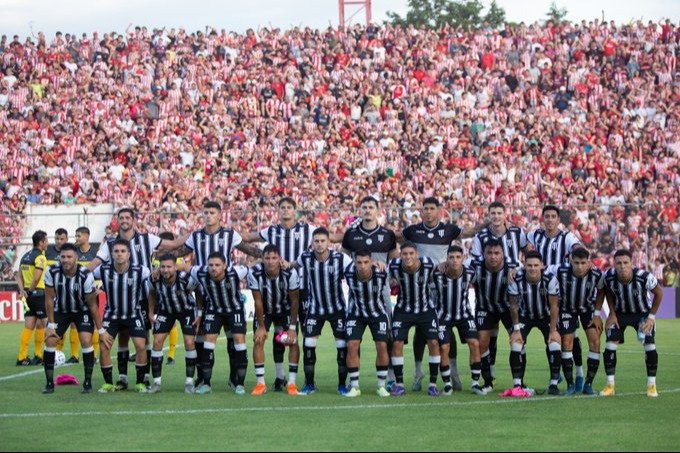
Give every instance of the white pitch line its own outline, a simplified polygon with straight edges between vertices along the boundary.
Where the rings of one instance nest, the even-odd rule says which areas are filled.
[[[294,406],[290,407],[282,406],[231,408],[197,409],[191,410],[148,410],[112,411],[54,412],[14,413],[0,414],[0,419],[22,418],[73,416],[86,416],[119,415],[123,416],[134,415],[189,415],[219,413],[224,414],[228,413],[267,412],[276,411],[280,412],[297,411],[324,411],[374,409],[413,408],[420,407],[429,408],[488,405],[534,403],[557,400],[573,399],[564,396],[548,396],[517,399],[516,398],[440,403],[400,403],[392,404],[388,403],[382,404],[310,406]],[[644,395],[644,392],[631,392],[629,393],[621,393],[612,398]],[[680,392],[680,387],[661,391],[661,397],[666,394]],[[593,396],[580,395],[572,398],[574,399],[589,399]]]

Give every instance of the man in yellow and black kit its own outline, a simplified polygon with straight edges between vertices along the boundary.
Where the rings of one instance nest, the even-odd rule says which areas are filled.
[[[26,310],[24,314],[25,325],[20,338],[19,352],[17,358],[16,366],[42,365],[45,326],[47,318],[45,302],[45,293],[44,276],[47,266],[45,252],[48,246],[47,233],[39,229],[32,236],[33,248],[20,259],[20,271],[17,275],[16,279],[21,297],[25,300]],[[33,361],[28,358],[29,342],[35,329],[35,349]]]

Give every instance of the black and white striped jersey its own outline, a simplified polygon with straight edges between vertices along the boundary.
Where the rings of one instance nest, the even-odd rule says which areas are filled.
[[[405,228],[402,233],[405,240],[412,242],[416,245],[419,256],[425,256],[431,258],[437,265],[446,261],[448,248],[452,242],[460,237],[462,230],[456,225],[449,223],[440,222],[433,228],[428,227],[424,222],[415,225],[411,225]]]
[[[500,237],[494,236],[488,227],[483,229],[474,236],[472,246],[471,253],[472,257],[478,260],[483,259],[483,250],[484,244],[493,238],[501,241],[503,245],[505,261],[512,264],[520,264],[520,253],[527,245],[527,238],[523,229],[515,226],[508,226],[504,235]]]
[[[305,288],[307,292],[306,310],[308,314],[316,316],[329,316],[345,310],[345,299],[341,283],[344,271],[352,262],[349,256],[336,251],[330,250],[327,259],[320,262],[313,251],[304,252],[296,261],[299,266],[300,276],[302,283],[301,287]]]
[[[247,275],[247,268],[243,266],[230,266],[224,270],[224,273],[219,280],[213,280],[209,273],[208,266],[192,266],[190,273],[191,277],[200,285],[201,294],[205,302],[205,309],[206,313],[223,315],[234,312],[240,312],[245,308],[241,296],[240,283]]]
[[[106,295],[106,302],[105,317],[112,320],[125,320],[136,317],[142,317],[140,302],[146,299],[151,288],[150,279],[150,272],[147,267],[135,264],[130,264],[125,272],[117,273],[113,263],[106,263],[97,267],[93,273],[94,278],[102,281],[102,288]]]
[[[377,318],[388,314],[389,300],[385,300],[386,295],[390,293],[386,289],[388,285],[388,280],[387,273],[379,270],[373,265],[371,278],[367,280],[361,280],[357,271],[356,265],[352,263],[344,271],[345,279],[349,289],[348,313],[359,318]]]
[[[162,277],[156,280],[152,280],[152,288],[155,292],[156,298],[156,313],[180,314],[185,312],[194,310],[196,306],[196,302],[192,293],[197,287],[197,283],[187,272],[177,272],[173,283],[166,282]]]
[[[486,266],[484,260],[475,260],[472,262],[475,272],[475,280],[476,311],[487,311],[493,313],[503,313],[509,310],[508,288],[510,272],[518,266],[506,262],[498,271],[491,271]]]
[[[249,269],[248,276],[248,285],[250,290],[260,292],[264,306],[264,313],[269,315],[278,316],[282,316],[289,315],[291,307],[290,292],[295,291],[300,289],[299,275],[296,269],[281,269],[276,277],[272,278],[267,274],[263,263],[259,263]]]
[[[284,227],[280,224],[270,226],[260,231],[260,236],[264,241],[277,247],[282,258],[286,261],[293,262],[304,252],[310,250],[312,243],[312,233],[317,227],[313,225],[302,222],[298,222],[290,229]]]
[[[420,263],[420,267],[416,272],[412,273],[407,272],[403,267],[401,257],[390,262],[389,269],[389,276],[399,284],[399,292],[396,305],[394,310],[404,313],[420,314],[436,309],[436,304],[431,293],[431,285],[433,282],[434,272],[436,267],[433,260],[427,257],[419,257]]]
[[[220,227],[217,231],[211,234],[204,229],[194,231],[186,240],[185,246],[193,252],[194,259],[193,264],[197,266],[207,266],[209,255],[215,252],[220,252],[224,257],[228,267],[232,261],[232,252],[242,241],[242,237],[234,230],[230,228]]]
[[[394,232],[380,225],[374,229],[369,231],[365,229],[360,225],[355,228],[348,229],[343,236],[342,247],[352,253],[353,259],[358,251],[364,249],[371,252],[371,257],[374,261],[378,261],[387,264],[390,252],[396,249],[397,245],[396,238]]]
[[[131,264],[143,266],[150,269],[152,265],[152,256],[162,242],[161,238],[155,235],[148,233],[143,233],[135,232],[134,236],[129,240],[131,255]],[[113,242],[120,237],[103,242],[96,256],[104,263],[112,262],[112,254]]]
[[[550,316],[550,307],[549,296],[559,296],[559,285],[553,274],[543,272],[538,282],[530,282],[528,279],[524,270],[520,270],[516,275],[513,282],[508,285],[508,294],[511,296],[517,296],[519,309],[519,314],[522,319],[533,320],[539,320]]]
[[[461,273],[458,277],[454,278],[443,272],[435,269],[434,276],[434,292],[433,296],[436,300],[439,319],[446,322],[459,321],[473,318],[473,316],[468,297],[470,286],[475,283],[475,270],[471,267],[464,265]]]
[[[560,300],[560,312],[573,314],[593,311],[598,290],[601,290],[604,286],[603,272],[593,266],[586,275],[580,278],[575,276],[571,264],[567,263],[559,266],[549,266],[544,272],[553,274],[557,280],[559,286]]]
[[[605,285],[615,295],[615,309],[616,313],[631,314],[645,314],[649,312],[652,306],[653,300],[653,295],[651,291],[658,286],[658,282],[655,276],[651,273],[641,269],[633,268],[633,277],[630,282],[624,283],[619,280],[616,270],[613,268],[607,271],[604,277]]]
[[[91,272],[81,265],[77,265],[75,275],[70,277],[65,275],[61,265],[54,265],[49,267],[44,277],[45,287],[54,289],[55,294],[54,301],[54,312],[64,314],[88,312],[89,308],[85,300],[85,296],[95,291],[94,282],[94,278]]]
[[[548,237],[544,229],[538,229],[531,232],[527,235],[527,240],[541,255],[543,262],[546,267],[553,265],[560,265],[568,262],[571,253],[575,246],[580,245],[580,241],[573,233],[561,230],[555,237]]]

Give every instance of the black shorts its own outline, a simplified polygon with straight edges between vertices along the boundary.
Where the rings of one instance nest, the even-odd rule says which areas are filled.
[[[144,320],[144,327],[147,331],[152,329],[151,321],[149,320],[148,311],[148,300],[144,299],[139,302],[139,306]]]
[[[160,312],[156,315],[156,321],[153,326],[153,334],[165,334],[170,332],[174,326],[176,321],[179,321],[184,336],[196,336],[196,330],[193,324],[195,321],[195,310],[187,310],[179,314]]]
[[[290,315],[271,315],[265,314],[264,319],[264,328],[268,333],[272,325],[274,326],[274,332],[275,334],[281,331],[288,331],[290,327]],[[256,332],[259,326],[257,318],[253,319],[253,332]],[[298,331],[298,326],[296,323],[295,328],[297,334]]]
[[[94,332],[94,323],[90,311],[84,311],[77,313],[69,313],[67,314],[54,312],[54,321],[57,325],[56,333],[61,339],[72,323],[75,325],[78,332],[85,332],[91,334]]]
[[[391,329],[388,314],[382,314],[378,317],[372,317],[368,318],[355,316],[356,315],[349,314],[346,321],[346,327],[347,341],[361,341],[363,337],[366,327],[369,327],[374,342],[386,342],[388,341]]]
[[[453,321],[449,322],[448,334],[450,337],[451,341],[455,341],[455,339],[452,334],[453,334],[453,328],[457,329],[460,339],[461,343],[463,344],[470,340],[474,339],[478,339],[478,333],[476,323],[474,319],[470,318],[468,319],[463,319],[459,321]]]
[[[203,323],[205,334],[209,335],[214,334],[219,334],[223,326],[226,333],[227,330],[233,334],[240,334],[245,335],[247,331],[247,323],[244,310],[242,310],[229,313],[217,313],[207,312]]]
[[[395,311],[393,314],[392,330],[394,341],[404,342],[408,337],[408,333],[411,327],[421,328],[425,336],[426,340],[438,340],[438,316],[435,310],[430,310],[426,312],[417,314]]]
[[[578,330],[579,325],[583,325],[584,329],[587,329],[593,318],[593,311],[586,311],[588,312],[576,313],[565,313],[567,312],[560,313],[558,321],[558,330],[561,335],[566,335],[573,334]]]
[[[546,317],[541,319],[536,320],[526,319],[520,318],[520,323],[521,327],[520,332],[525,343],[526,343],[528,335],[534,328],[538,329],[543,335],[545,343],[548,343],[549,336],[550,330],[550,317]]]
[[[501,313],[492,312],[484,310],[478,310],[476,313],[476,322],[478,331],[483,331],[494,330],[498,328],[499,322],[501,322],[508,332],[512,327],[512,320],[509,311]]]
[[[140,314],[127,319],[111,319],[109,315],[105,313],[102,325],[112,337],[116,337],[120,331],[127,331],[130,337],[141,338],[147,339],[147,332],[144,326],[144,322]]]
[[[332,315],[328,316],[321,316],[308,313],[305,320],[305,324],[303,333],[305,337],[317,337],[321,335],[322,329],[326,321],[328,321],[333,331],[333,334],[336,339],[345,340],[346,336],[345,319],[345,311],[339,311]]]
[[[35,317],[39,319],[43,319],[47,317],[44,291],[38,290],[30,293],[27,298],[26,302],[25,307],[24,317]]]
[[[613,326],[606,332],[606,341],[624,343],[624,333],[627,327],[633,327],[636,332],[647,319],[648,313],[635,313],[631,314],[627,313],[616,313],[619,327],[618,328]],[[644,345],[655,344],[655,340],[656,324],[655,324],[652,330],[651,334],[645,336]]]

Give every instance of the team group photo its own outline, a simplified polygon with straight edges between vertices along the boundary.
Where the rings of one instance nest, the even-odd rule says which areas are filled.
[[[680,440],[673,423],[680,392],[680,217],[680,68],[680,8],[671,0],[652,0],[649,5],[604,1],[601,9],[586,2],[529,0],[524,8],[502,0],[259,1],[230,7],[210,1],[191,10],[174,0],[144,23],[147,5],[124,2],[105,13],[103,3],[78,15],[32,10],[9,4],[0,42],[0,338],[0,421],[8,450],[43,449],[71,440],[77,449],[246,450],[568,450],[677,450]]]

